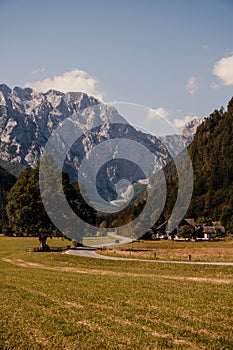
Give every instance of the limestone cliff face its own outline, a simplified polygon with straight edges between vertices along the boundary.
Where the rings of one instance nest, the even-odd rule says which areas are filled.
[[[105,140],[111,139],[115,137],[132,139],[143,144],[156,154],[161,165],[165,165],[170,158],[166,148],[155,136],[145,134],[135,129],[127,123],[118,113],[114,108],[112,110],[108,109],[95,98],[84,93],[78,92],[64,93],[50,89],[47,93],[42,93],[34,91],[30,88],[21,88],[17,87],[10,89],[7,85],[1,84],[0,90],[0,159],[12,163],[16,163],[25,166],[35,166],[39,161],[44,149],[46,143],[52,132],[61,122],[79,112],[78,120],[81,126],[84,126],[84,131],[81,140],[72,149],[74,153],[69,154],[67,161],[70,167],[77,167],[79,160],[97,144]],[[99,123],[104,124],[98,129],[91,132],[86,132],[85,127],[91,128]],[[94,111],[86,113],[85,108],[94,106],[97,106]],[[119,125],[111,126],[111,122],[119,123]],[[117,155],[117,149],[111,151]],[[73,164],[74,160],[76,165]]]
[[[17,87],[11,90],[7,85],[0,85],[0,158],[6,161],[17,163],[27,166],[34,166],[38,163],[44,147],[51,133],[64,119],[69,117],[80,110],[93,105],[98,104],[98,102],[94,97],[90,97],[82,93],[69,93],[65,94],[57,91],[51,90],[44,94],[36,92],[29,88],[22,89]]]
[[[33,167],[37,165],[44,151],[45,146],[52,132],[66,119],[73,123],[72,116],[77,115],[76,122],[83,131],[82,135],[67,153],[64,168],[69,174],[71,181],[77,181],[79,168],[83,158],[87,156],[94,147],[104,141],[118,138],[132,140],[146,147],[156,156],[156,168],[163,168],[177,153],[178,147],[181,143],[180,138],[187,144],[191,141],[189,130],[195,127],[196,123],[192,125],[183,133],[187,135],[170,136],[161,139],[137,130],[122,117],[115,108],[102,104],[95,98],[84,93],[78,92],[63,93],[53,90],[43,93],[35,91],[30,88],[22,88],[16,87],[12,89],[2,83],[0,87],[0,165],[9,171],[13,170],[12,174],[18,175],[23,167]],[[112,194],[121,172],[131,183],[141,179],[141,173],[137,167],[133,168],[130,162],[117,162],[111,161],[102,169],[103,173],[98,179],[100,188],[106,198],[114,199]],[[118,147],[115,143],[106,150],[106,157],[115,160],[118,156]],[[132,142],[127,152],[133,155],[137,150]],[[138,163],[143,162],[144,155],[137,154]],[[96,159],[102,156],[97,154]],[[177,147],[177,136],[179,140]]]

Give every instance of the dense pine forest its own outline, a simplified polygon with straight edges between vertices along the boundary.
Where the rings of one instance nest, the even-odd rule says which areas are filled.
[[[17,179],[16,177],[12,175],[6,170],[0,166],[0,230],[4,232],[7,232],[8,222],[6,214],[5,207],[7,203],[7,195],[10,190],[15,183]]]
[[[194,188],[192,200],[188,212],[188,216],[196,218],[203,221],[220,220],[227,229],[233,231],[233,97],[229,103],[226,111],[222,108],[213,112],[199,127],[192,143],[189,147],[189,150],[194,170]]]

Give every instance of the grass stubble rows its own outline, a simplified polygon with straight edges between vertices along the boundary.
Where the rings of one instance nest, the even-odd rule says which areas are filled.
[[[77,257],[59,253],[26,253],[24,248],[36,246],[36,238],[16,238],[0,237],[0,350],[13,349],[18,350],[33,349],[68,349],[193,349],[233,349],[233,292],[233,266],[183,265],[130,261],[115,261]],[[61,245],[61,241],[53,239],[52,245]]]

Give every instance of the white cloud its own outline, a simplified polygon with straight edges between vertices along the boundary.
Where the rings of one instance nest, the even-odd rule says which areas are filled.
[[[33,71],[32,72],[33,75],[37,75],[41,73],[44,73],[46,70],[46,68],[42,67],[38,67],[40,68],[36,69]]]
[[[221,86],[226,86],[233,85],[233,55],[230,56],[222,58],[218,61],[214,65],[212,73],[220,79],[220,84],[212,83],[211,87],[214,88]]]
[[[212,89],[216,90],[220,88],[222,86],[218,83],[214,82],[212,82],[210,86],[211,86]]]
[[[146,119],[148,121],[154,120],[162,118],[166,118],[170,115],[169,114],[168,110],[162,107],[160,107],[156,109],[149,109],[147,114]]]
[[[173,123],[174,127],[179,129],[182,128],[189,122],[196,118],[199,119],[200,119],[199,117],[195,116],[186,116],[182,119],[177,119],[179,118],[174,119]]]
[[[47,92],[49,89],[53,89],[61,91],[65,93],[68,92],[84,92],[97,98],[102,101],[103,99],[103,93],[99,91],[98,86],[98,82],[86,72],[78,69],[76,69],[66,72],[61,75],[57,75],[51,78],[47,78],[40,81],[28,82],[24,85],[43,92]]]
[[[186,86],[186,90],[189,94],[193,95],[198,89],[198,84],[199,86],[198,79],[196,76],[191,76],[188,80]]]

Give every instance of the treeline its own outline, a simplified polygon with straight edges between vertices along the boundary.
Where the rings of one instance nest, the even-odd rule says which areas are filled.
[[[6,170],[0,166],[0,231],[7,232],[8,222],[5,207],[7,203],[7,195],[8,193],[15,183],[17,179],[16,177],[12,175]]]
[[[5,207],[5,220],[3,228],[5,233],[9,235],[24,236],[38,236],[39,238],[42,249],[46,247],[46,241],[48,237],[57,236],[62,236],[62,234],[53,224],[48,216],[43,204],[40,191],[39,178],[39,165],[35,168],[27,168],[22,172],[7,195],[7,203]],[[68,174],[62,171],[62,183],[64,192],[68,202],[74,212],[79,215],[82,219],[91,224],[97,225],[101,222],[93,208],[88,206],[81,195],[79,187],[77,183],[70,183]],[[47,185],[46,190],[49,197],[59,198],[60,194],[56,192],[57,187],[56,183],[52,182],[49,172],[47,175]],[[63,215],[58,204],[58,208],[53,208],[58,216]],[[60,173],[59,169],[54,166],[53,171]]]
[[[17,179],[9,176],[6,171],[2,171],[2,175],[6,173],[6,176],[2,176],[2,187],[4,190],[4,197],[1,202],[2,204],[2,217],[1,230],[5,235],[26,236],[34,236],[39,238],[41,248],[45,250],[47,249],[46,241],[48,237],[59,236],[64,235],[54,225],[51,221],[44,207],[41,196],[39,180],[41,182],[39,165],[35,168],[28,168],[23,171]],[[99,234],[103,234],[102,228],[111,228],[124,225],[134,219],[140,212],[143,208],[145,201],[143,190],[133,200],[129,207],[115,214],[105,214],[97,211],[91,206],[89,206],[83,197],[80,190],[80,184],[70,182],[68,174],[62,171],[62,189],[60,186],[60,182],[55,179],[60,179],[60,171],[57,167],[52,157],[48,156],[50,165],[48,172],[44,172],[45,176],[42,181],[46,181],[46,188],[47,196],[52,199],[53,206],[52,210],[61,220],[65,219],[62,207],[62,201],[66,200],[75,214],[82,220],[90,225],[100,228]],[[77,231],[78,242],[81,242],[83,236],[88,236],[91,232],[81,232],[78,226]],[[66,199],[60,196],[62,190]],[[69,238],[69,231],[66,236]]]
[[[193,141],[189,147],[189,151],[192,162],[194,173],[194,186],[192,198],[186,217],[191,217],[200,222],[205,222],[220,221],[226,228],[229,232],[233,233],[233,97],[229,103],[226,111],[222,108],[213,112],[198,128]],[[170,177],[167,203],[164,212],[165,218],[168,218],[172,209],[178,188],[178,179],[176,174]],[[170,164],[166,170],[169,175],[174,174],[175,170],[174,165]]]
[[[188,215],[197,218],[203,218],[203,221],[219,220],[229,231],[233,232],[233,97],[227,107],[227,112],[222,108],[213,112],[198,129],[193,142],[189,148],[194,170],[194,186],[193,197],[189,208]]]

